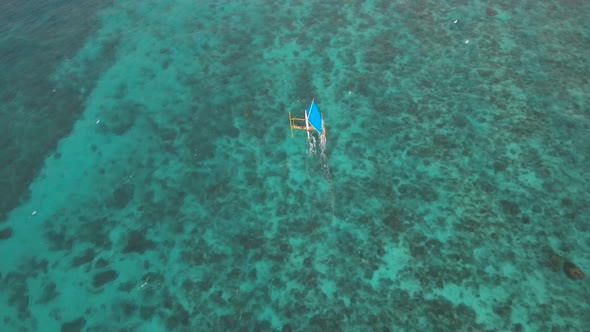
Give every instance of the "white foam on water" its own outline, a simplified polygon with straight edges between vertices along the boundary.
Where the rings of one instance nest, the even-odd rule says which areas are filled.
[[[326,191],[329,197],[329,201],[332,217],[332,219],[335,219],[335,199],[334,194],[332,188],[332,178],[330,170],[328,165],[326,151],[326,144],[327,142],[325,132],[322,132],[319,136],[319,162],[322,169],[322,172],[326,180],[327,187]],[[318,140],[315,135],[310,135],[308,141],[309,145],[307,153],[311,156],[316,154],[316,147],[318,144]],[[309,171],[308,173],[308,179],[309,177]]]

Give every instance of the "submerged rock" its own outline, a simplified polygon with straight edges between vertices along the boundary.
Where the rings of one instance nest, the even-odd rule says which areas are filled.
[[[579,280],[583,279],[584,275],[580,268],[578,267],[574,264],[568,261],[567,261],[563,263],[563,270],[564,272],[570,279],[575,280]]]

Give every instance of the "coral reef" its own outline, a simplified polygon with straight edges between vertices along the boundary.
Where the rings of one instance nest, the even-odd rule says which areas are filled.
[[[587,114],[590,93],[587,33],[579,26],[590,14],[590,2],[513,2],[355,1],[211,2],[121,1],[104,6],[93,0],[66,9],[60,1],[41,11],[16,12],[0,2],[0,26],[9,31],[0,67],[8,83],[0,87],[6,129],[1,131],[0,202],[0,320],[7,331],[227,331],[582,331],[587,325],[589,288],[584,273],[590,264],[588,174],[590,123]],[[314,97],[326,120],[327,146],[308,150],[305,132],[290,138],[286,113],[300,114]]]

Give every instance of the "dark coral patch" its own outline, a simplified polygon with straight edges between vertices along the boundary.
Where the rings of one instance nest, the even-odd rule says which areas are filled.
[[[141,306],[139,309],[140,314],[141,318],[145,320],[149,320],[154,316],[156,312],[156,308],[151,306]]]
[[[98,130],[103,133],[113,133],[116,135],[123,135],[134,126],[137,117],[142,111],[142,105],[138,103],[128,102],[120,102],[116,110],[111,110],[104,113],[99,124],[97,126]],[[115,98],[122,99],[126,92],[124,87],[122,93],[120,90],[115,93]]]
[[[168,331],[176,330],[188,327],[190,320],[190,313],[180,305],[176,305],[175,307],[165,321],[166,326]]]
[[[136,231],[135,229],[128,233],[127,244],[123,250],[123,253],[127,254],[128,253],[143,253],[147,250],[153,249],[157,246],[154,242],[146,238],[144,232]]]
[[[233,138],[237,138],[239,136],[240,132],[239,128],[231,127],[229,128],[228,128],[226,133],[229,137]]]
[[[384,225],[396,232],[400,232],[404,230],[403,214],[402,210],[396,208],[392,208],[389,212],[383,219],[382,221]]]
[[[91,262],[95,257],[96,253],[93,249],[89,248],[88,248],[81,254],[73,258],[71,264],[72,267],[77,267],[84,264]]]
[[[113,270],[108,270],[106,271],[100,272],[94,275],[93,280],[93,286],[96,288],[102,287],[102,286],[115,280],[118,276],[118,272],[117,272]]]
[[[112,244],[110,238],[110,234],[111,226],[114,222],[105,218],[90,219],[80,215],[77,220],[61,219],[56,219],[50,223],[45,223],[46,230],[44,235],[48,239],[51,249],[56,250],[71,250],[75,242],[90,244],[92,247],[96,247],[104,249],[110,249]]]
[[[322,313],[318,313],[311,317],[309,324],[312,330],[335,331],[342,330],[342,320],[338,313],[332,309]],[[373,323],[370,321],[372,320],[369,316],[369,323]]]
[[[100,269],[107,267],[109,263],[109,261],[105,259],[101,258],[99,258],[95,263],[95,268]]]
[[[495,173],[499,173],[503,172],[507,169],[507,165],[505,163],[497,161],[496,160],[493,164],[493,168]]]
[[[81,332],[86,323],[86,320],[82,317],[81,317],[77,319],[72,321],[66,322],[61,325],[61,332]]]
[[[29,310],[30,306],[30,298],[28,285],[27,283],[30,275],[17,272],[9,272],[2,280],[0,277],[0,286],[3,292],[7,293],[8,297],[8,304],[13,307],[16,308],[18,313],[16,318],[23,320],[29,319],[31,314]]]
[[[11,227],[10,227],[0,230],[0,240],[5,240],[9,239],[12,235],[13,232]]]
[[[500,206],[502,210],[504,213],[509,215],[514,216],[518,215],[519,211],[519,208],[517,204],[511,201],[505,200],[501,200],[500,202]]]
[[[128,317],[133,315],[138,309],[138,307],[134,304],[130,302],[125,302],[120,305],[121,312],[122,312]]]
[[[57,286],[54,282],[50,282],[46,284],[45,283],[43,292],[39,300],[38,299],[38,303],[43,304],[45,304],[54,299],[59,294],[57,291]]]
[[[497,11],[490,7],[487,7],[486,9],[486,13],[487,15],[492,17],[497,15]]]
[[[130,184],[124,184],[116,189],[113,193],[113,206],[120,209],[124,208],[130,202],[134,195],[134,186]]]
[[[48,272],[49,260],[45,259],[34,258],[28,261],[29,274],[31,277],[35,277],[40,273],[46,274]]]
[[[210,290],[214,283],[214,282],[213,278],[209,277],[205,277],[197,283],[198,286],[200,291],[202,292],[206,292]]]
[[[543,248],[543,253],[545,264],[548,268],[554,272],[558,272],[560,268],[564,268],[562,263],[563,261],[562,257],[557,254],[551,247],[547,246]]]

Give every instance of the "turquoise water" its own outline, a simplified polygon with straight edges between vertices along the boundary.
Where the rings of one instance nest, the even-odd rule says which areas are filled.
[[[162,1],[53,0],[40,2],[3,1],[0,5],[0,147],[0,321],[4,331],[588,331],[590,282],[571,273],[570,262],[584,273],[590,271],[590,143],[590,3],[585,1],[327,1]],[[325,118],[327,144],[309,153],[305,132],[289,133],[288,111],[299,117],[314,97]]]

